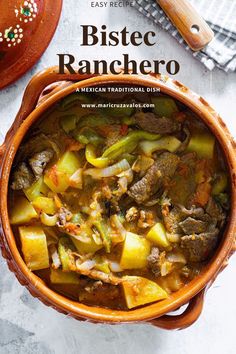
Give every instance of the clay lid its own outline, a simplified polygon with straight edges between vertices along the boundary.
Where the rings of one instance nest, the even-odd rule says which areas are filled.
[[[49,44],[52,38],[57,26],[61,12],[62,0],[10,0],[6,1],[0,0],[0,11],[1,15],[0,30],[0,89],[15,81],[29,69],[41,56]]]

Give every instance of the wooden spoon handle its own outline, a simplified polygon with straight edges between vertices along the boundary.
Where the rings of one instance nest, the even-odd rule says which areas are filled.
[[[197,12],[188,0],[157,0],[157,2],[162,8],[173,24],[175,25],[182,36],[192,50],[197,51],[201,49],[207,45],[214,37],[214,33],[206,22]]]

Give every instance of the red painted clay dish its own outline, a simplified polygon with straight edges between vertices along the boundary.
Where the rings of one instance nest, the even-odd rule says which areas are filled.
[[[0,2],[0,11],[1,15],[0,30],[0,89],[8,85],[16,80],[35,64],[35,63],[41,56],[49,44],[52,38],[57,26],[61,12],[62,0],[9,0]]]

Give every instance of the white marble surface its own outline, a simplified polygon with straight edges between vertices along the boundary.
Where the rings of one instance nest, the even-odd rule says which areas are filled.
[[[236,304],[235,299],[236,284],[235,279],[236,256],[232,258],[228,267],[218,278],[206,296],[204,309],[201,317],[192,327],[180,332],[169,332],[157,329],[148,325],[122,325],[118,326],[98,325],[75,321],[48,308],[30,295],[26,289],[19,285],[13,274],[9,272],[4,260],[0,256],[0,354],[7,354],[42,354],[52,353],[87,354],[93,353],[102,354],[114,353],[141,354],[206,354],[232,354],[236,352],[234,337],[235,331]],[[2,138],[9,128],[19,107],[24,89],[32,74],[43,68],[57,63],[56,53],[69,52],[74,53],[79,59],[94,58],[101,58],[114,59],[123,53],[129,52],[132,57],[139,59],[151,59],[156,58],[169,60],[174,58],[180,62],[181,70],[176,78],[207,99],[221,114],[234,136],[236,136],[236,125],[235,120],[236,102],[235,98],[236,88],[236,74],[228,75],[218,70],[209,72],[186,52],[176,44],[174,40],[154,26],[133,9],[129,8],[111,9],[91,9],[89,0],[64,0],[63,12],[58,29],[52,42],[38,64],[28,73],[16,83],[0,92],[0,130]],[[142,47],[125,49],[121,47],[105,51],[101,48],[91,48],[83,49],[79,47],[80,31],[79,24],[107,24],[113,29],[122,29],[125,25],[129,29],[146,31],[154,28],[158,33],[158,46],[154,48],[148,48]]]

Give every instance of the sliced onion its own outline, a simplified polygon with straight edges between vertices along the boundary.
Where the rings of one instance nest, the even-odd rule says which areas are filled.
[[[83,177],[82,179],[83,170],[84,169],[80,168],[69,178],[70,186],[75,188],[82,189],[83,185]]]
[[[76,263],[76,265],[77,269],[82,270],[91,270],[96,264],[97,263],[93,260],[88,260],[80,264],[77,260]]]
[[[43,212],[40,215],[40,219],[43,224],[47,226],[55,226],[58,220],[58,219],[57,215],[50,216],[47,214]]]
[[[53,244],[49,247],[49,251],[52,259],[52,265],[54,269],[58,269],[61,265],[61,261],[56,247],[55,248],[55,244]]]
[[[112,224],[113,224],[120,235],[121,236],[117,241],[117,239],[114,241],[119,242],[123,242],[126,236],[127,231],[126,230],[120,220],[118,216],[114,214],[110,218]]]
[[[124,270],[119,266],[121,265],[117,262],[111,261],[109,261],[109,267],[111,271],[115,273],[117,272],[121,272]]]
[[[129,169],[124,171],[118,175],[116,176],[119,177],[118,182],[118,189],[115,191],[113,191],[117,198],[119,198],[126,193],[128,188],[128,184],[132,182],[133,178],[133,172],[130,167]]]
[[[164,261],[163,265],[162,263],[161,266],[161,276],[165,276],[169,274],[173,269],[172,263],[168,261]]]
[[[185,256],[180,252],[170,252],[166,257],[169,262],[176,263],[186,264],[187,262]]]
[[[100,179],[104,177],[110,177],[118,175],[122,172],[127,170],[130,169],[130,166],[127,160],[125,158],[117,163],[108,167],[101,169],[97,168],[93,168],[87,169],[84,173],[85,175],[89,175],[93,178],[96,179]]]
[[[119,197],[120,197],[127,192],[128,185],[127,178],[125,177],[120,177],[118,181],[118,186],[119,186],[118,190],[114,192],[118,198]]]
[[[125,177],[127,179],[127,183],[131,183],[133,179],[133,172],[131,168],[130,168],[126,170],[117,175],[117,177],[121,177],[119,178]]]
[[[102,245],[103,242],[102,241],[100,234],[96,233],[94,233],[93,232],[92,237],[94,241],[97,245]]]
[[[155,160],[150,157],[143,155],[139,155],[135,162],[134,162],[132,166],[132,170],[138,173],[143,173],[147,171],[153,164]]]

